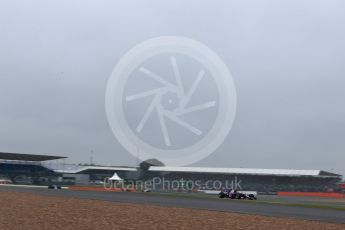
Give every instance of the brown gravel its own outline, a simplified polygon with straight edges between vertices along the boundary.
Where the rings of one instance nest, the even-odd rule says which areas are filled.
[[[288,229],[311,229],[315,230],[324,229],[345,229],[345,224],[335,224],[312,221],[297,220],[249,215],[199,210],[179,208],[173,208],[150,205],[136,205],[132,204],[103,201],[35,195],[36,194],[0,192],[1,205],[0,206],[0,229],[106,229],[253,229],[257,230],[262,229],[277,229],[281,230]]]

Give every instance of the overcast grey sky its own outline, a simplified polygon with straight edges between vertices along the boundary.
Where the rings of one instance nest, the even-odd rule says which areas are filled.
[[[345,1],[340,0],[232,1],[201,1],[197,0],[165,1],[87,1],[83,0],[65,1],[28,1],[0,0],[0,151],[27,153],[44,153],[70,156],[69,162],[89,162],[90,150],[94,149],[94,159],[96,163],[120,165],[133,165],[137,162],[115,139],[107,122],[104,105],[105,91],[108,79],[114,66],[123,54],[133,46],[149,38],[166,35],[185,36],[202,42],[215,51],[231,69],[238,96],[237,113],[233,128],[225,141],[215,153],[195,165],[201,166],[312,169],[331,170],[345,175],[345,13]]]

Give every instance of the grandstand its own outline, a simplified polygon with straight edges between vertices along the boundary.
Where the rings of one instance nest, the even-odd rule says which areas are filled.
[[[155,166],[151,166],[145,178],[163,177],[167,180],[184,180],[201,181],[201,185],[205,185],[206,181],[221,181],[223,185],[228,181],[240,180],[242,189],[247,190],[253,190],[265,193],[273,193],[279,191],[292,191],[315,192],[329,191],[337,188],[337,184],[342,180],[342,176],[337,174],[321,170],[296,170],[274,169],[260,169],[238,168],[217,168],[195,167],[175,167]]]
[[[204,190],[207,181],[220,181],[223,185],[235,180],[240,181],[241,188],[245,190],[253,190],[265,193],[274,193],[278,191],[309,192],[321,192],[344,189],[342,182],[342,176],[334,173],[321,170],[298,170],[276,169],[223,168],[185,167],[152,166],[146,170],[140,169],[133,167],[110,166],[90,165],[68,165],[63,162],[60,166],[54,168],[51,162],[67,158],[62,156],[38,155],[0,152],[0,183],[28,184],[43,185],[58,184],[63,185],[86,184],[101,182],[107,177],[111,177],[115,172],[122,178],[126,180],[151,180],[155,177],[163,178],[166,180],[182,180],[200,181],[200,188]],[[159,189],[159,185],[155,188]]]
[[[61,182],[61,175],[53,170],[46,167],[42,165],[42,161],[43,162],[62,159],[67,158],[62,156],[40,155],[24,154],[16,153],[12,153],[0,152],[0,177],[5,178],[15,184],[29,184],[46,185],[52,183],[56,183]]]
[[[62,156],[40,155],[13,153],[8,153],[0,152],[0,179],[5,183],[23,184],[46,185],[54,184],[63,185],[88,184],[97,181],[103,181],[105,177],[111,177],[116,172],[121,178],[129,178],[131,173],[136,173],[136,168],[124,167],[94,166],[96,165],[69,165],[64,162],[52,162],[61,160],[68,158]]]

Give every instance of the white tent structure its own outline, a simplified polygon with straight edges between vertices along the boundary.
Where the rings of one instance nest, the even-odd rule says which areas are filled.
[[[113,176],[110,178],[109,177],[109,181],[113,181],[114,182],[119,181],[123,181],[123,179],[118,176],[116,172],[115,172]]]

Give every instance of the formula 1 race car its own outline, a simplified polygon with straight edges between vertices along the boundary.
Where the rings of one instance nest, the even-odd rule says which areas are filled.
[[[48,186],[48,189],[61,189],[61,186],[53,184],[52,184]]]
[[[219,194],[219,198],[223,198],[238,199],[244,199],[253,200],[257,200],[256,192],[245,192],[234,190],[224,189],[226,190],[222,190]]]

